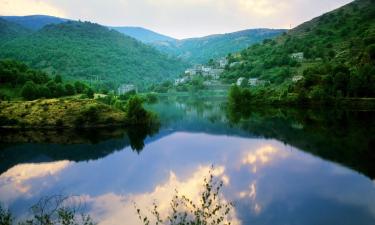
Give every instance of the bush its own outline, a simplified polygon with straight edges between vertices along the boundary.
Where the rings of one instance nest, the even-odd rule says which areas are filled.
[[[38,98],[39,96],[38,89],[36,85],[33,81],[29,81],[27,82],[26,82],[21,91],[21,96],[27,100],[33,100]]]

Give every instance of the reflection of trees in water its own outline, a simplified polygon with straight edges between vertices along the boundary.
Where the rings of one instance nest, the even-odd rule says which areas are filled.
[[[371,111],[353,111],[333,109],[306,109],[248,106],[241,108],[234,108],[228,105],[227,116],[229,121],[236,126],[253,134],[262,136],[268,138],[274,138],[326,159],[340,163],[352,168],[363,173],[371,178],[375,178],[375,169],[372,165],[375,160],[375,128],[375,112]]]
[[[25,162],[44,162],[64,160],[78,161],[95,160],[106,156],[116,151],[121,150],[129,146],[135,151],[140,152],[144,147],[144,142],[146,138],[158,132],[160,124],[154,124],[152,125],[140,125],[126,129],[116,129],[110,130],[106,129],[84,130],[37,131],[25,130],[1,130],[0,132],[2,139],[0,145],[0,174],[17,164]]]
[[[139,153],[142,151],[145,145],[144,140],[149,136],[151,136],[157,133],[158,133],[160,125],[158,124],[153,124],[149,125],[141,126],[136,126],[128,127],[127,132],[130,141],[130,145],[132,149]]]

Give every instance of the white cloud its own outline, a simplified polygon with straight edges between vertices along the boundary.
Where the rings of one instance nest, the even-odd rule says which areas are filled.
[[[150,192],[135,194],[122,195],[113,193],[107,193],[96,197],[90,196],[85,196],[84,198],[86,202],[92,205],[93,211],[89,213],[95,218],[100,219],[100,225],[108,225],[123,224],[124,220],[128,224],[141,224],[136,213],[133,203],[134,201],[142,211],[142,213],[146,213],[148,208],[149,210],[155,200],[158,204],[159,211],[164,218],[169,212],[170,207],[169,203],[175,193],[175,189],[178,189],[180,195],[185,195],[197,203],[200,196],[200,192],[203,186],[202,182],[204,178],[208,173],[210,167],[204,166],[205,167],[200,166],[185,179],[178,178],[175,173],[171,171],[168,178],[165,182],[159,184]],[[216,167],[212,174],[221,178],[226,177],[224,167]],[[233,210],[232,215],[233,219],[232,224],[240,224],[235,212]],[[153,217],[149,215],[150,220]]]
[[[31,192],[32,186],[29,182],[34,179],[43,178],[56,175],[56,174],[73,164],[65,159],[64,161],[60,161],[48,163],[44,163],[36,164],[32,163],[20,164],[15,166],[11,168],[0,176],[0,188],[1,190],[0,195],[0,199],[6,203],[22,195],[29,197],[36,193]],[[39,190],[47,184],[44,183],[39,183]]]

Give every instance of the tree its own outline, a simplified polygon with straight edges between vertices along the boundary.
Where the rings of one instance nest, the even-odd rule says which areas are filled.
[[[66,95],[74,95],[75,93],[75,89],[73,85],[69,84],[65,84],[65,89]]]
[[[84,92],[85,86],[82,82],[78,81],[77,80],[74,84],[74,86],[77,94],[78,92],[79,94]]]
[[[28,100],[32,100],[37,99],[39,94],[38,93],[37,85],[32,81],[27,81],[23,87],[21,91],[21,96],[26,99]]]
[[[87,97],[91,99],[95,98],[94,97],[94,91],[90,88],[88,88],[86,92]]]
[[[54,80],[56,83],[62,83],[62,79],[61,75],[55,75]]]

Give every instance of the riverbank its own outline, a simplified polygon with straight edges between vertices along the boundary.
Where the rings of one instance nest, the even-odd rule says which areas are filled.
[[[107,105],[91,99],[40,99],[33,101],[6,101],[0,102],[0,127],[4,128],[21,129],[19,128],[45,129],[68,128],[88,128],[111,127],[120,127],[126,125],[126,113]]]

